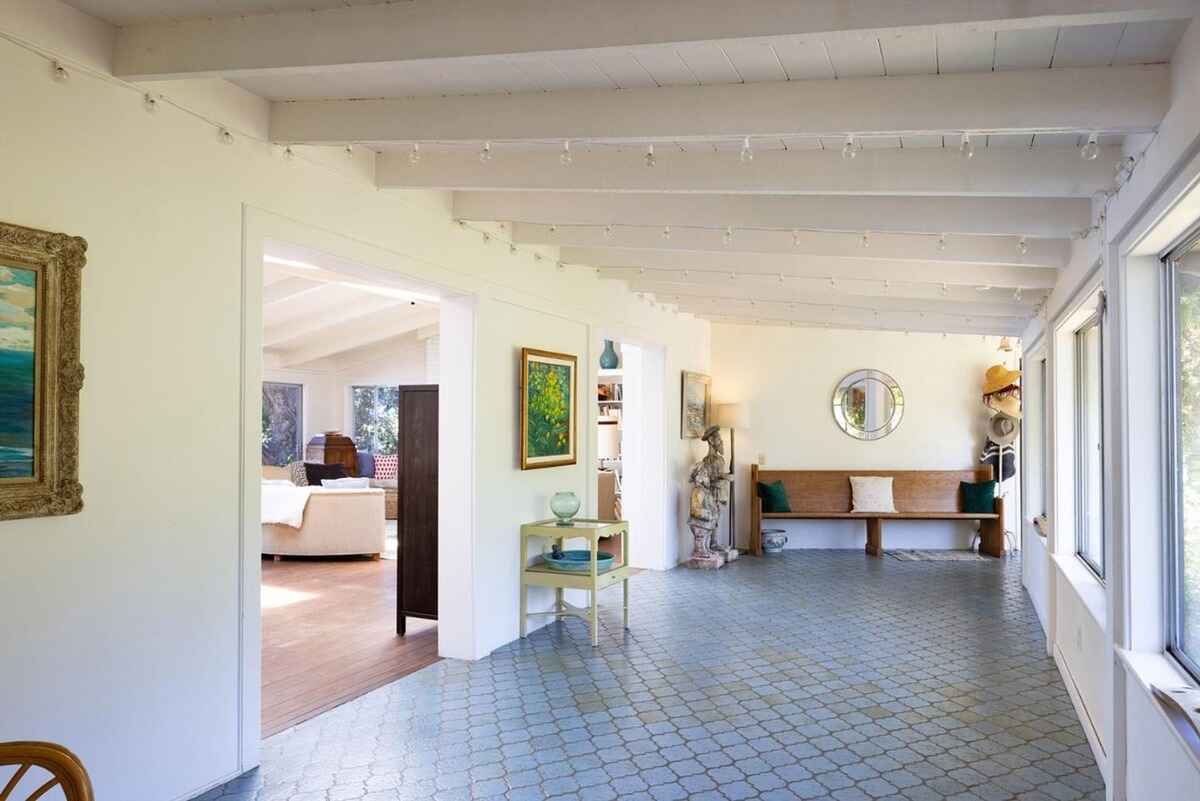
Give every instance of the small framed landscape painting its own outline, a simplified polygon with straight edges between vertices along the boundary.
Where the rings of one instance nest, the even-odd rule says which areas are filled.
[[[525,348],[521,352],[520,409],[520,463],[523,470],[576,464],[577,458],[577,356]]]
[[[710,405],[711,377],[705,374],[683,371],[682,376],[681,405],[681,439],[697,439],[702,437],[710,419]]]
[[[76,513],[82,506],[82,490],[78,482],[78,396],[84,373],[79,361],[80,275],[87,243],[79,238],[0,223],[0,520]]]

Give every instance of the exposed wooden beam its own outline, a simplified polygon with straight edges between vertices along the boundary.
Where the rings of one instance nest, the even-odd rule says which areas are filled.
[[[930,262],[1002,264],[1059,268],[1066,267],[1071,243],[1066,239],[1028,239],[1025,257],[1018,254],[1018,237],[982,236],[946,236],[942,247],[940,234],[918,237],[903,234],[871,233],[869,249],[861,247],[861,234],[744,230],[737,231],[731,244],[725,246],[722,231],[714,229],[675,229],[669,239],[663,239],[660,229],[614,227],[606,233],[603,227],[552,226],[529,223],[513,223],[509,233],[516,244],[572,248],[606,248],[684,252],[725,252],[815,256],[819,257],[906,260]]]
[[[639,151],[600,149],[585,152],[577,148],[570,167],[561,166],[556,151],[512,152],[482,164],[471,152],[428,152],[413,166],[404,152],[390,151],[377,160],[376,179],[380,188],[429,188],[459,190],[516,190],[835,195],[839,194],[1040,197],[1088,197],[1113,185],[1113,171],[1122,154],[1119,147],[1105,147],[1097,160],[1083,160],[1075,149],[980,148],[972,159],[963,159],[954,148],[935,148],[863,150],[854,160],[845,160],[837,150],[760,150],[751,161],[740,161],[738,152],[684,152],[668,149],[656,156],[656,167],[648,170]]]
[[[795,287],[793,282],[783,286],[761,281],[741,281],[718,287],[708,284],[635,280],[628,283],[630,289],[693,311],[708,313],[721,313],[733,308],[744,310],[750,303],[756,308],[797,311],[812,307],[832,307],[870,311],[906,311],[918,314],[946,314],[1001,317],[1030,317],[1033,311],[1032,295],[1020,303],[989,298],[993,293],[977,293],[971,288],[956,287],[955,297],[911,297],[903,295],[904,287],[897,286],[887,293],[877,292],[857,293],[859,288],[870,290],[869,286],[854,287],[847,291],[838,291],[820,287],[811,289]],[[977,294],[976,298],[962,296]]]
[[[360,320],[362,324],[373,324],[373,320],[361,321],[385,309],[396,311],[407,302],[389,297],[360,293],[351,304],[336,304],[306,315],[301,318],[264,326],[263,347],[274,348],[286,347],[290,343],[296,343],[293,347],[303,346],[304,341],[315,337],[326,338],[331,330],[340,328],[354,320]]]
[[[279,366],[285,368],[301,365],[365,346],[378,341],[401,335],[437,322],[439,313],[436,308],[426,307],[418,311],[405,313],[392,308],[385,309],[347,321],[339,325],[327,328],[328,335],[318,341],[280,352]]]
[[[271,111],[270,136],[277,141],[310,143],[516,140],[595,140],[639,143],[738,137],[841,136],[848,133],[900,135],[933,131],[967,132],[1090,131],[1137,132],[1154,129],[1170,106],[1170,73],[1164,65],[887,77],[662,87],[621,91],[587,89],[554,92],[367,100],[333,100],[274,103]]]
[[[601,277],[624,280],[631,291],[652,294],[661,298],[684,296],[704,298],[709,302],[733,299],[794,303],[809,301],[820,304],[849,304],[851,299],[861,303],[912,303],[921,308],[968,307],[979,313],[1017,315],[1028,314],[1035,305],[1046,297],[1049,289],[1023,290],[1020,301],[1014,299],[1014,289],[997,286],[982,292],[978,285],[947,284],[944,290],[936,283],[910,283],[900,280],[884,281],[841,278],[831,289],[827,276],[822,278],[788,276],[782,284],[776,276],[761,274],[742,274],[734,281],[727,276],[691,272],[687,280],[682,280],[678,273],[653,273],[628,275],[616,270],[604,270]]]
[[[1014,267],[1002,265],[960,265],[906,261],[816,258],[800,256],[759,256],[727,257],[720,254],[679,254],[644,251],[632,258],[621,258],[611,254],[568,251],[561,254],[564,263],[598,268],[601,274],[629,279],[649,276],[657,280],[681,279],[686,270],[688,280],[703,278],[715,280],[748,275],[768,276],[777,280],[781,274],[787,279],[815,279],[819,280],[885,282],[978,287],[983,286],[1030,289],[1052,289],[1058,277],[1057,271],[1040,268]]]
[[[1028,323],[1028,318],[1000,318],[990,317],[972,318],[948,315],[918,315],[903,313],[892,313],[876,316],[856,311],[829,311],[815,310],[805,313],[786,314],[766,309],[759,310],[742,309],[723,314],[712,314],[682,309],[715,324],[742,325],[790,326],[800,328],[828,328],[842,330],[902,331],[908,333],[920,333],[1007,336],[1013,337],[1021,335]]]
[[[393,3],[332,9],[155,22],[120,29],[115,52],[115,74],[134,79],[231,75],[441,59],[461,59],[741,38],[815,37],[823,39],[899,32],[925,26],[995,30],[1185,18],[1196,10],[1190,0],[938,0],[899,3],[892,0],[743,0],[733,14],[725,0],[696,0],[685,5],[673,0],[615,0],[603,3],[580,0],[440,0],[436,2]]]
[[[454,217],[465,220],[637,226],[656,228],[663,226],[725,228],[815,229],[820,230],[924,233],[937,237],[940,233],[1066,238],[1091,225],[1091,203],[1084,199],[1046,199],[898,197],[705,195],[697,194],[661,195],[634,193],[467,192],[455,192]]]
[[[286,277],[264,287],[263,300],[264,305],[272,305],[282,302],[299,295],[321,289],[327,284],[322,281],[316,281],[298,277]]]

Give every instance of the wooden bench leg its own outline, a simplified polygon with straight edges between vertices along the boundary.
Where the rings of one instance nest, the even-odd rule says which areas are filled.
[[[1004,524],[1002,519],[986,520],[981,520],[979,553],[995,557],[1001,557],[1005,556]]]
[[[871,556],[878,557],[882,556],[882,520],[879,518],[868,518],[866,521],[867,538],[866,543],[866,553]]]

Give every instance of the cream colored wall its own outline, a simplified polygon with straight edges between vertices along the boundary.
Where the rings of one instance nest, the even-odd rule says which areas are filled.
[[[443,194],[378,192],[359,176],[280,158],[277,150],[245,140],[223,146],[213,128],[168,106],[148,115],[138,94],[88,77],[78,70],[66,84],[53,82],[45,59],[0,41],[0,89],[8,118],[0,160],[8,191],[0,195],[0,220],[85,236],[90,256],[84,274],[82,359],[88,373],[82,394],[80,471],[86,506],[79,516],[0,523],[4,552],[0,572],[0,643],[19,659],[0,659],[0,686],[4,687],[0,738],[61,741],[78,752],[92,772],[99,798],[145,801],[184,799],[238,772],[239,502],[239,396],[243,221],[252,212],[374,246],[408,275],[467,293],[502,296],[521,307],[521,327],[496,343],[484,342],[477,386],[481,451],[477,482],[491,504],[467,548],[512,563],[518,519],[539,515],[550,487],[586,491],[581,468],[514,474],[515,418],[510,412],[518,333],[536,345],[567,350],[587,341],[577,329],[598,323],[660,341],[689,369],[707,369],[707,326],[638,304],[622,287],[581,271],[555,272],[552,257],[538,264],[452,224]],[[516,622],[510,589],[500,588],[502,602],[476,595],[495,620],[481,615],[479,652],[500,644]],[[480,308],[480,331],[498,331],[507,314],[486,300]],[[446,614],[477,615],[479,609],[449,609]]]
[[[739,540],[746,542],[751,492],[747,466],[763,457],[768,468],[827,469],[963,469],[975,466],[984,443],[988,413],[980,401],[982,378],[988,366],[1000,360],[997,337],[772,327],[717,325],[713,326],[713,398],[718,402],[738,401],[749,405],[750,430],[737,432]],[[869,443],[849,438],[835,425],[830,406],[833,389],[845,374],[861,368],[881,369],[897,380],[905,396],[905,413],[899,429],[883,439]],[[972,534],[971,524],[893,521],[885,527],[885,547],[966,547]],[[782,521],[793,547],[862,547],[865,536],[861,523],[850,521]],[[1016,481],[1006,483],[1015,499]],[[1016,364],[1016,353],[1009,355],[1009,366]]]

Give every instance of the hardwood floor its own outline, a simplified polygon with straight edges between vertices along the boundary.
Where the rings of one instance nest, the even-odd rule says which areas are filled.
[[[264,738],[437,661],[436,622],[410,619],[406,638],[395,636],[396,562],[388,559],[298,559],[263,560],[263,648],[262,725]]]

